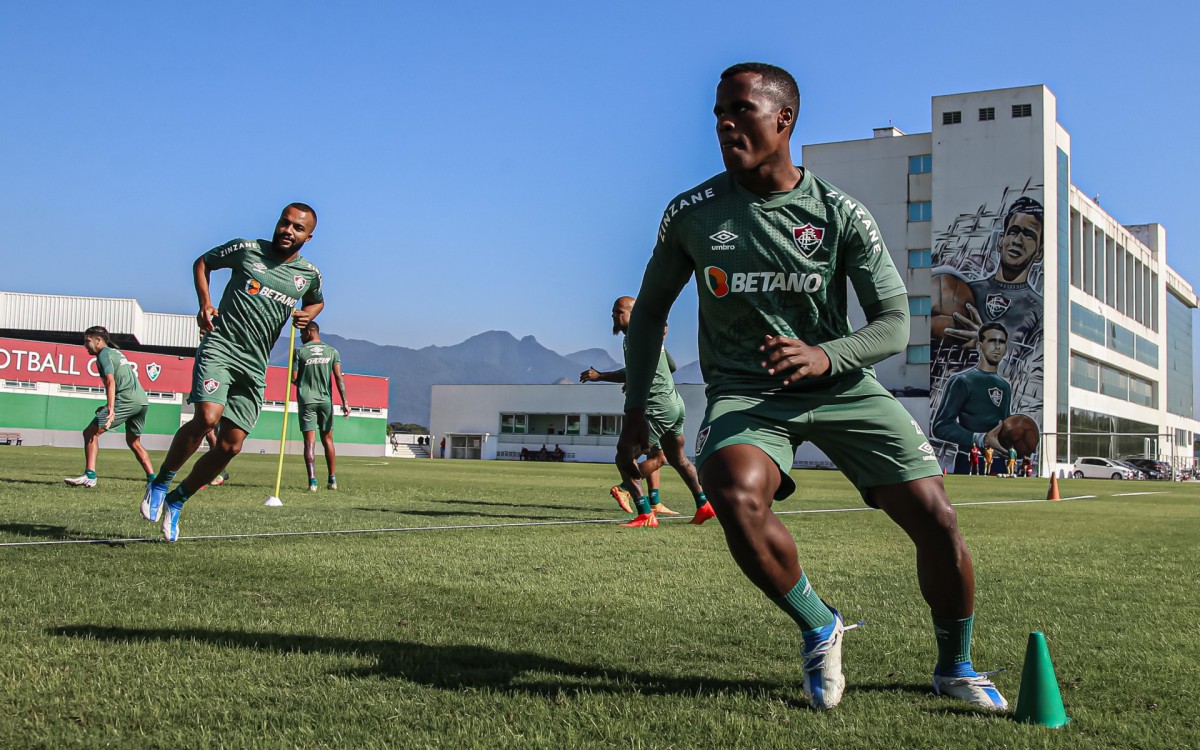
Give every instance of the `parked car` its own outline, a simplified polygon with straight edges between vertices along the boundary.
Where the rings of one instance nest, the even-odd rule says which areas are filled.
[[[1152,480],[1173,480],[1173,471],[1171,466],[1168,462],[1145,458],[1135,458],[1124,459],[1125,461],[1147,474],[1147,477]]]
[[[1079,457],[1072,468],[1072,477],[1077,478],[1118,479],[1132,479],[1136,478],[1138,470],[1111,459],[1099,457]]]
[[[1114,463],[1127,467],[1132,470],[1134,473],[1133,479],[1140,480],[1145,480],[1149,478],[1147,473],[1128,461],[1124,460],[1114,460]]]

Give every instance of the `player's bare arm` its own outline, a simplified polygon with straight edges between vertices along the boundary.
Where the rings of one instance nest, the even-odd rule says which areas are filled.
[[[116,393],[115,376],[111,373],[104,373],[103,378],[107,402],[106,406],[107,410],[107,416],[105,422],[102,426],[105,431],[110,430],[115,414],[115,397]]]
[[[212,318],[218,315],[218,311],[212,302],[209,284],[210,270],[207,266],[203,254],[195,262],[193,266],[194,283],[198,301],[199,311],[197,315],[197,320],[200,330],[205,333],[214,330]]]
[[[292,314],[293,324],[295,328],[302,329],[306,328],[311,321],[317,317],[324,307],[324,302],[315,302],[303,306]]]
[[[344,418],[349,418],[351,413],[347,395],[346,387],[340,363],[333,364],[333,373],[336,385],[340,395],[342,403],[342,409]]]
[[[626,382],[626,375],[624,369],[613,371],[603,372],[597,371],[593,366],[588,369],[580,373],[580,383],[593,382],[605,382],[622,383]]]

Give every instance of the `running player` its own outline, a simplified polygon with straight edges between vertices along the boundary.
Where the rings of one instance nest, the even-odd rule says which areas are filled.
[[[700,360],[707,384],[708,408],[697,441],[697,464],[733,556],[748,578],[798,623],[803,634],[803,689],[813,708],[836,707],[844,691],[841,651],[845,626],[842,616],[818,597],[798,562],[796,541],[772,511],[772,502],[789,496],[796,487],[789,475],[797,445],[809,439],[831,458],[871,505],[884,510],[916,543],[919,586],[931,609],[938,654],[933,680],[935,690],[996,711],[1008,706],[992,682],[972,668],[970,651],[974,604],[974,576],[970,557],[945,492],[936,457],[917,423],[876,380],[870,365],[902,350],[909,339],[906,292],[872,217],[857,201],[792,162],[789,144],[800,99],[794,79],[780,67],[748,62],[725,70],[716,91],[716,130],[726,171],[672,199],[664,215],[628,330],[626,414],[617,459],[629,474],[648,439],[647,402],[662,330],[673,302],[693,273],[699,286]],[[846,320],[848,278],[869,319],[866,326],[852,333]]]
[[[303,330],[324,307],[320,272],[298,252],[311,237],[318,219],[314,210],[304,203],[291,203],[282,211],[271,241],[235,239],[204,254],[192,266],[199,307],[197,321],[204,334],[196,354],[189,402],[195,405],[195,416],[177,431],[155,481],[149,484],[141,505],[142,516],[154,522],[162,516],[162,529],[167,542],[178,538],[180,512],[185,501],[220,474],[241,449],[261,410],[270,350],[290,317],[292,325]],[[208,432],[219,425],[217,444],[197,461],[188,475],[174,490],[168,491],[175,474],[196,451]],[[208,279],[212,270],[229,268],[232,272],[217,309],[213,307]],[[294,309],[298,297],[304,302],[301,310]]]
[[[92,326],[84,332],[84,345],[88,353],[96,357],[98,373],[106,391],[106,405],[97,410],[95,417],[83,431],[85,460],[85,473],[79,476],[63,479],[69,486],[95,487],[97,483],[96,467],[98,454],[98,438],[105,432],[124,424],[127,444],[146,473],[148,483],[155,478],[148,455],[140,440],[148,410],[148,398],[129,362],[112,342],[108,330],[101,326]]]
[[[637,508],[638,514],[632,521],[620,525],[631,527],[657,527],[657,515],[679,515],[659,502],[657,487],[652,487],[649,499],[642,495],[638,479],[645,476],[650,483],[664,464],[670,463],[693,495],[696,505],[696,510],[691,523],[699,525],[716,515],[701,488],[695,468],[686,456],[683,428],[685,416],[684,403],[676,389],[672,374],[676,365],[660,340],[660,350],[645,409],[650,431],[650,445],[646,458],[634,473],[627,472],[618,465],[623,482],[609,490],[623,510],[631,512],[630,500]],[[624,296],[615,301],[612,308],[613,334],[627,333],[635,298]],[[626,368],[602,373],[590,368],[581,373],[580,382],[626,382]],[[627,336],[623,341],[623,347],[629,342]]]
[[[336,382],[342,403],[342,413],[346,419],[351,414],[338,350],[320,340],[318,323],[312,321],[302,332],[302,346],[297,351],[293,382],[298,388],[298,409],[301,429],[304,440],[304,453],[310,492],[317,491],[318,484],[314,474],[316,431],[320,431],[328,472],[327,490],[337,490],[335,466],[336,458],[333,437],[333,407],[331,393],[331,377]]]

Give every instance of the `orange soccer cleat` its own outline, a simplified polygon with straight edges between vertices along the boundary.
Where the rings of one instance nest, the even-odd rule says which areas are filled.
[[[656,515],[675,516],[680,515],[679,513],[670,509],[662,503],[652,505],[652,510]]]
[[[630,493],[619,485],[610,488],[610,493],[624,512],[629,513],[634,512]]]
[[[640,514],[632,520],[628,522],[619,525],[622,527],[627,527],[631,528],[638,527],[645,527],[654,528],[658,527],[658,520],[655,514],[652,512],[648,514]]]
[[[701,525],[708,520],[716,517],[715,511],[712,507],[710,502],[706,502],[697,509],[694,516],[689,523],[695,525]]]

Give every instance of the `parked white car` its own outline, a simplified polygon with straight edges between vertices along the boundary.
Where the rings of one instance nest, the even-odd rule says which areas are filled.
[[[1138,472],[1133,468],[1116,461],[1099,457],[1080,457],[1075,463],[1072,469],[1072,477],[1077,478],[1114,479],[1135,479]]]

